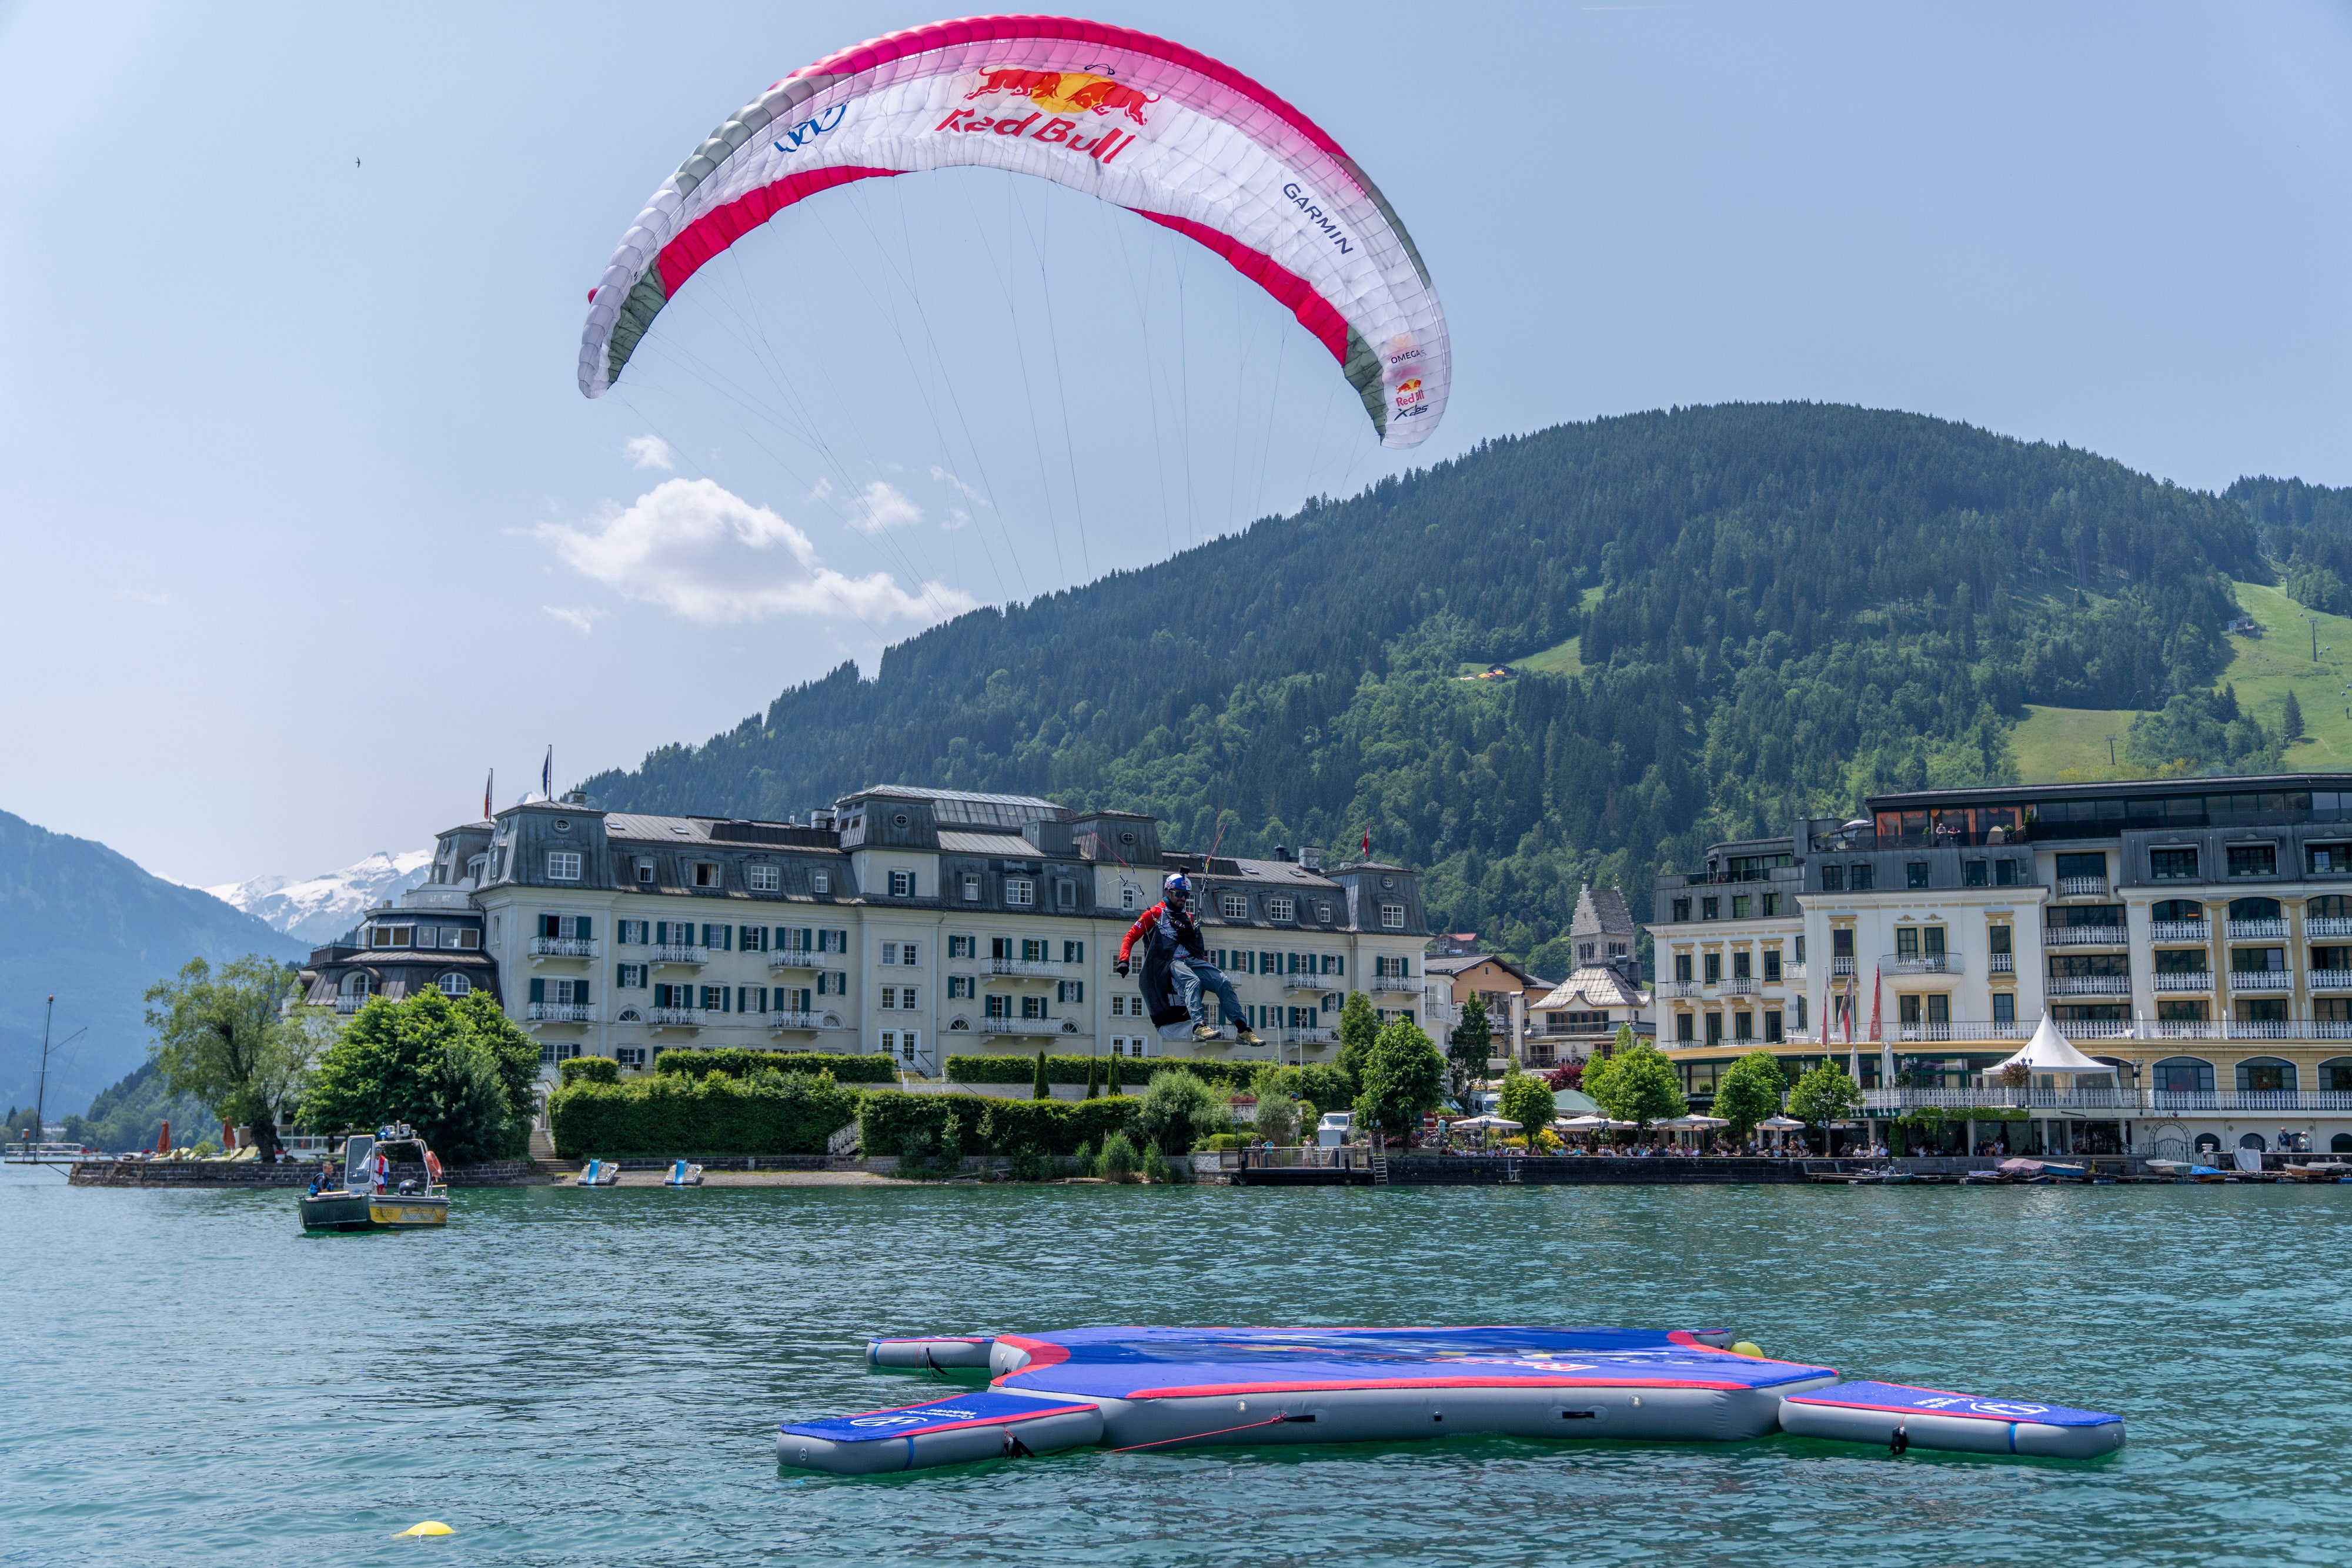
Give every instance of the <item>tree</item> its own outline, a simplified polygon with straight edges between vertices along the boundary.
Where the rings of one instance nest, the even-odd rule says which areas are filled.
[[[1085,1097],[1089,1102],[1100,1093],[1099,1060],[1090,1054],[1088,1061]]]
[[[1832,1122],[1846,1118],[1862,1104],[1862,1092],[1837,1060],[1831,1057],[1802,1075],[1790,1093],[1789,1108],[1791,1114],[1813,1126],[1825,1127]]]
[[[1115,1054],[1108,1063],[1107,1094],[1115,1097],[1123,1095],[1121,1058]]]
[[[1645,1129],[1651,1123],[1685,1114],[1688,1106],[1675,1066],[1653,1043],[1632,1040],[1630,1030],[1621,1030],[1619,1046],[1609,1057],[1587,1064],[1583,1089],[1612,1119],[1631,1122]]]
[[[1446,1076],[1448,1095],[1465,1114],[1476,1113],[1472,1099],[1476,1084],[1486,1077],[1493,1050],[1492,1032],[1483,999],[1475,994],[1464,1004],[1461,1020],[1451,1032],[1446,1055]]]
[[[1744,1139],[1752,1134],[1757,1124],[1779,1113],[1787,1086],[1780,1065],[1770,1051],[1759,1048],[1740,1058],[1723,1077],[1713,1103],[1712,1113],[1728,1120],[1734,1138]]]
[[[1033,1099],[1039,1101],[1050,1100],[1052,1095],[1047,1075],[1045,1052],[1042,1049],[1036,1053],[1033,1083]]]
[[[1217,1093],[1195,1074],[1179,1068],[1154,1073],[1140,1099],[1136,1117],[1138,1130],[1165,1153],[1182,1153],[1196,1139],[1232,1130],[1232,1112],[1229,1099]]]
[[[263,1159],[274,1158],[278,1151],[276,1124],[299,1103],[317,1040],[310,1030],[284,1015],[300,983],[296,970],[260,955],[251,955],[214,969],[202,958],[191,959],[173,980],[159,981],[145,991],[146,1021],[155,1036],[149,1051],[170,1094],[193,1096],[226,1123],[250,1126]]]
[[[1360,1086],[1366,1060],[1381,1029],[1380,1019],[1368,997],[1362,992],[1349,992],[1343,1005],[1338,1032],[1339,1049],[1336,1060],[1337,1067],[1351,1086],[1351,1095]]]
[[[1410,1019],[1398,1019],[1382,1027],[1366,1052],[1354,1109],[1358,1121],[1385,1136],[1403,1134],[1417,1124],[1422,1114],[1444,1103],[1445,1062],[1433,1043]]]
[[[1552,1092],[1541,1077],[1524,1072],[1515,1061],[1506,1071],[1498,1100],[1498,1113],[1506,1119],[1517,1122],[1531,1142],[1539,1130],[1549,1126],[1556,1110]]]
[[[2284,696],[2281,718],[2281,736],[2283,740],[2291,742],[2304,738],[2305,733],[2304,715],[2294,691],[2289,690]]]
[[[397,1004],[373,997],[319,1059],[301,1106],[304,1124],[323,1133],[406,1123],[448,1164],[467,1164],[520,1155],[527,1147],[536,1093],[537,1049],[483,991],[455,1001],[429,988]]]

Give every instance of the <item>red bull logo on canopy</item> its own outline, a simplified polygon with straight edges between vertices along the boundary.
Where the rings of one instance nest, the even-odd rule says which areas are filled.
[[[1052,114],[1075,114],[1088,112],[1100,116],[1122,111],[1137,126],[1148,123],[1142,110],[1160,99],[1107,76],[1089,73],[990,67],[982,68],[977,86],[964,97],[967,101],[999,93],[1024,97]]]

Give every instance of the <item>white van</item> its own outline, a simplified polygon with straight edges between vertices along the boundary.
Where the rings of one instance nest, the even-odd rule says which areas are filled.
[[[1352,1126],[1352,1112],[1335,1112],[1323,1114],[1319,1119],[1318,1130],[1318,1145],[1322,1147],[1336,1147],[1344,1145],[1348,1140]]]

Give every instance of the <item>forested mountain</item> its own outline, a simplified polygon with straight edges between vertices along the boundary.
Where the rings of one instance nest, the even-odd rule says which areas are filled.
[[[307,956],[309,948],[204,892],[159,879],[100,843],[52,832],[0,810],[0,1101],[27,1108],[36,1103],[46,997],[57,996],[55,1039],[88,1027],[79,1041],[51,1057],[45,1110],[50,1121],[89,1105],[92,1095],[143,1061],[149,1039],[142,995],[148,985],[174,974],[193,956],[220,960],[258,952],[286,958]]]
[[[2337,488],[2263,476],[2242,479],[2225,492],[2260,528],[2265,553],[2284,564],[2285,588],[2305,606],[2338,614],[2352,613],[2352,487]]]
[[[2228,661],[2232,576],[2270,580],[2251,510],[2064,446],[2026,444],[1921,415],[1800,403],[1692,408],[1606,419],[1507,440],[1080,589],[959,618],[888,650],[871,683],[846,664],[700,747],[670,747],[585,786],[616,809],[784,816],[871,781],[920,781],[1150,811],[1171,823],[1171,842],[1262,852],[1277,842],[1350,846],[1369,830],[1377,853],[1429,867],[1432,917],[1550,965],[1580,879],[1642,891],[1659,864],[1685,861],[1710,837],[1780,829],[1797,809],[1843,810],[1874,789],[2012,778],[2007,729],[2023,703],[2157,707],[2175,690],[2207,687]],[[1517,661],[1578,638],[1581,671],[1485,683],[1457,679],[1465,662]]]

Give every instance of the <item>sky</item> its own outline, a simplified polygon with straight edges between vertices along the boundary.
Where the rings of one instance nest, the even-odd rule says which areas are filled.
[[[898,6],[700,5],[675,27],[644,6],[145,6],[79,1],[0,5],[0,291],[13,304],[0,361],[0,535],[12,591],[0,624],[0,809],[113,846],[160,875],[199,885],[338,867],[475,816],[492,768],[500,806],[533,788],[551,746],[557,787],[761,714],[777,694],[961,611],[1089,581],[1502,434],[1662,405],[1802,398],[1913,410],[2094,450],[2200,489],[2257,472],[2351,485],[2352,6],[1606,5],[1103,4],[1092,15],[1179,39],[1259,78],[1315,118],[1371,173],[1413,235],[1447,308],[1455,381],[1444,426],[1414,454],[1383,452],[1331,361],[1280,308],[1192,242],[1043,182],[969,171],[865,183],[793,209],[682,288],[612,396],[583,400],[573,381],[587,292],[644,200],[710,130],[776,78],[852,41],[932,18]]]

